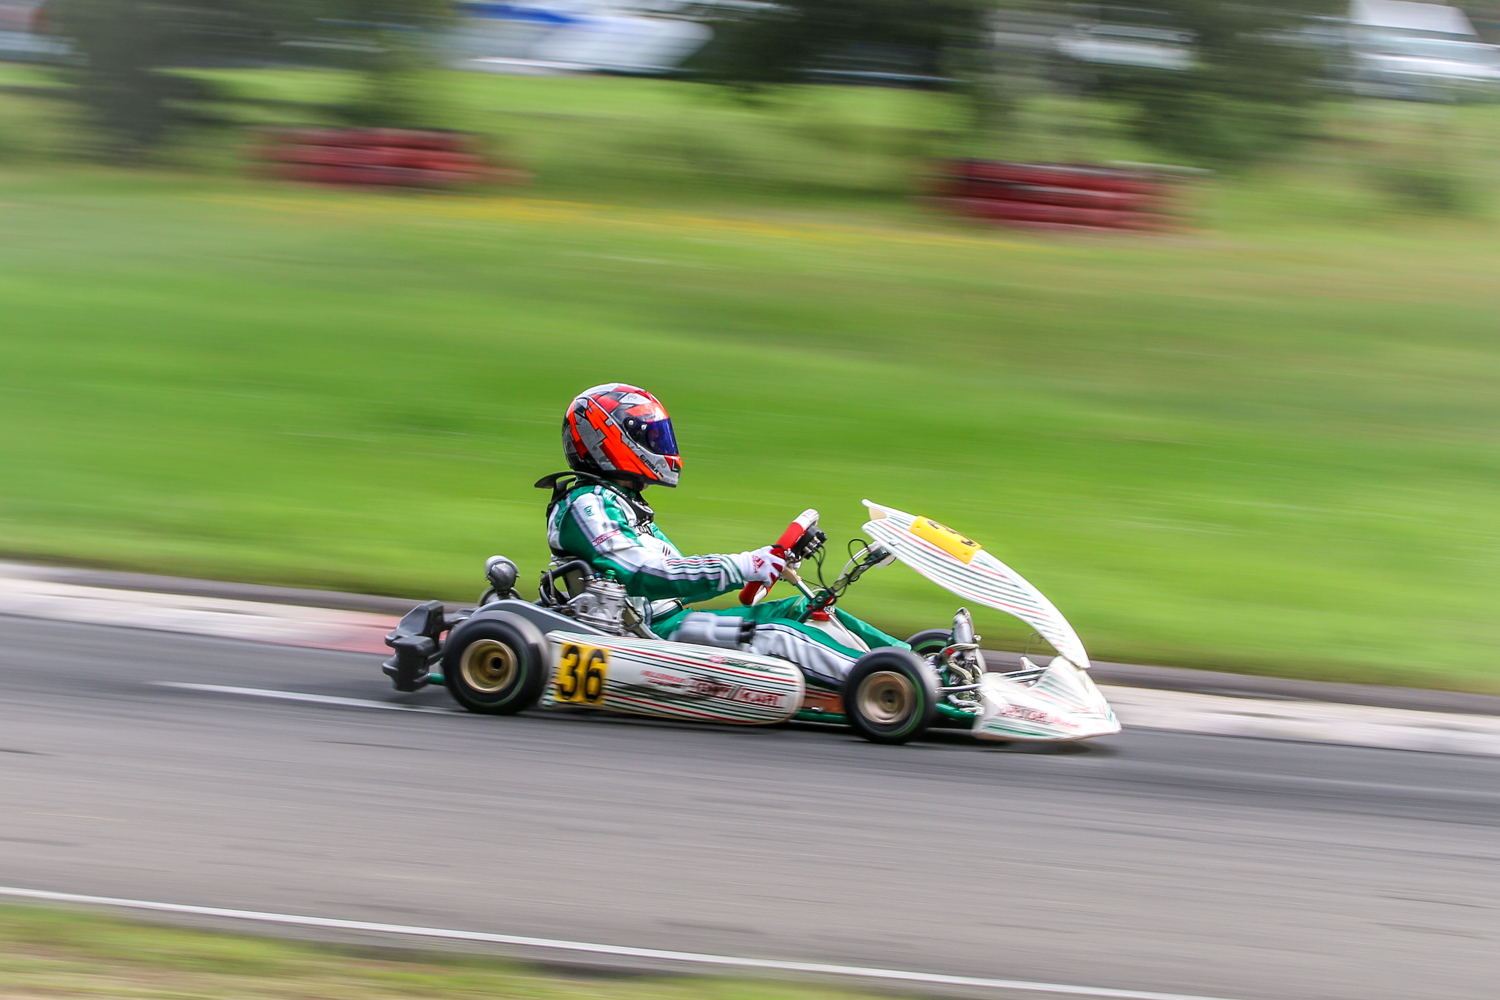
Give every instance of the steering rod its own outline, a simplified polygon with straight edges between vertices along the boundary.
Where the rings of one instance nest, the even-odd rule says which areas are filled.
[[[784,569],[781,575],[782,579],[792,584],[807,598],[811,601],[817,600],[817,593],[808,586],[797,571],[794,564],[789,563]]]

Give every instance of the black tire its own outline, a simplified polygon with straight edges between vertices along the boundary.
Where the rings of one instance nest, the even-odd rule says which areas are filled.
[[[856,662],[843,683],[843,701],[847,720],[853,729],[869,741],[886,744],[902,744],[920,735],[931,726],[937,713],[938,689],[936,680],[927,664],[915,652],[894,648],[884,648],[867,653]]]
[[[952,632],[948,629],[934,628],[921,631],[913,635],[906,640],[914,652],[920,655],[928,655],[939,652],[951,643]]]
[[[906,641],[919,656],[925,657],[938,654],[951,643],[952,634],[950,629],[933,628],[921,631],[909,637]],[[932,723],[935,727],[943,729],[971,729],[973,723],[972,719],[957,719],[941,715]]]
[[[541,695],[548,677],[548,645],[542,633],[529,621],[508,611],[469,619],[455,628],[443,646],[442,669],[445,686],[460,705],[472,712],[484,714],[514,714],[534,704]]]

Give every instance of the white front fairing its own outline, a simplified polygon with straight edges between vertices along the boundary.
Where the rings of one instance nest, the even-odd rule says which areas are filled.
[[[872,517],[863,527],[871,537],[920,574],[964,599],[1010,614],[1031,626],[1059,653],[1035,682],[1027,685],[993,672],[982,676],[980,692],[983,709],[972,731],[977,738],[1001,740],[1073,740],[1120,732],[1120,726],[1108,704],[1086,672],[1090,664],[1086,650],[1076,632],[1056,607],[1029,582],[974,542],[933,521],[865,500]]]
[[[1090,662],[1079,637],[1057,608],[1022,576],[971,541],[925,517],[916,516],[865,500],[864,505],[871,510],[871,519],[863,529],[893,553],[896,558],[939,585],[968,600],[1012,615],[1032,626],[1059,653],[1086,670]]]
[[[980,688],[982,711],[971,731],[979,739],[1012,741],[1065,741],[1119,733],[1121,727],[1112,710],[1087,673],[1062,656],[1056,656],[1034,684],[1024,685],[996,672],[983,675]]]

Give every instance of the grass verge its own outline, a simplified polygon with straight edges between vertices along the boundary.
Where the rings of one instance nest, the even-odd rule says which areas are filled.
[[[213,577],[461,598],[477,592],[483,556],[503,550],[532,578],[546,558],[536,478],[561,467],[557,425],[563,403],[582,386],[615,379],[643,382],[668,400],[687,454],[683,488],[654,496],[669,534],[687,551],[732,551],[765,543],[803,506],[819,506],[837,546],[860,528],[861,496],[933,516],[974,536],[1037,583],[1072,619],[1095,657],[1500,692],[1495,604],[1500,588],[1500,344],[1494,335],[1500,232],[1475,219],[1372,215],[1356,193],[1322,206],[1291,180],[1220,188],[1209,204],[1226,225],[1217,235],[1042,240],[964,227],[900,203],[703,195],[662,166],[652,197],[590,196],[582,166],[570,189],[437,198],[299,189],[215,175],[15,165],[0,173],[0,427],[0,548],[13,553]],[[559,162],[602,116],[630,135],[629,118],[692,118],[642,81],[478,81],[461,83],[506,96]],[[846,607],[900,635],[945,620],[954,599],[898,567],[863,579]],[[1026,637],[993,616],[980,629],[996,645],[1020,645]],[[1256,206],[1320,206],[1270,227]]]
[[[0,995],[7,1000],[49,1000],[56,997],[184,1000],[238,998],[245,1000],[403,1000],[483,997],[504,1000],[854,1000],[856,993],[770,981],[746,981],[700,977],[620,977],[574,975],[512,961],[427,952],[342,948],[290,942],[267,938],[164,927],[41,907],[0,907]]]

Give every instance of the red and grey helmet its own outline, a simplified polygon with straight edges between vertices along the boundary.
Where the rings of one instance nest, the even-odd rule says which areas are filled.
[[[569,406],[563,422],[563,444],[568,465],[575,471],[604,476],[624,476],[638,478],[643,485],[655,483],[674,488],[678,484],[681,462],[670,419],[661,403],[650,393],[630,385],[613,383],[593,387],[578,395]]]

